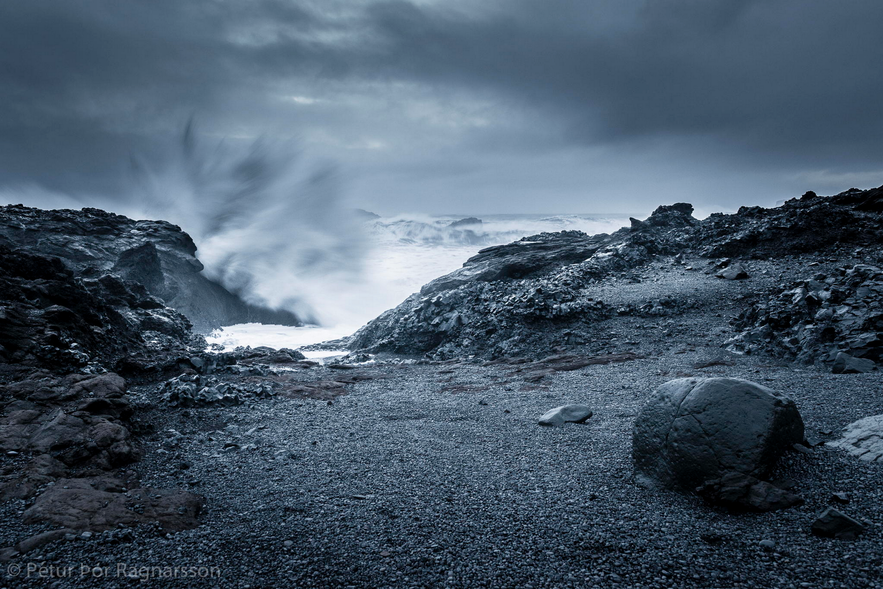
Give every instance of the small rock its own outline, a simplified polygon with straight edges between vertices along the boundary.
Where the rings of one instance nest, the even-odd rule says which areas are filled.
[[[718,479],[709,481],[697,489],[697,493],[710,503],[722,506],[734,511],[751,511],[764,512],[784,509],[804,504],[804,499],[786,490],[779,488],[772,484],[738,472],[730,472]]]
[[[714,275],[716,277],[728,280],[741,280],[748,279],[749,275],[745,269],[739,264],[731,264]]]
[[[769,540],[767,539],[768,540],[763,540],[759,542],[759,545],[766,550],[771,551],[775,549],[775,543],[773,540]]]
[[[854,374],[871,372],[876,366],[872,360],[860,358],[856,358],[843,352],[839,352],[836,356],[832,368],[832,374]]]
[[[865,531],[866,527],[863,524],[849,516],[833,508],[828,508],[821,513],[813,523],[811,530],[814,535],[825,537],[831,537],[841,540],[852,540]]]
[[[294,544],[294,542],[290,540],[287,540],[283,542],[283,546],[286,548],[291,548]]]
[[[538,424],[545,426],[561,426],[567,423],[583,423],[587,420],[592,417],[593,413],[591,409],[583,405],[572,404],[562,406],[552,409],[547,412],[539,419]]]
[[[791,446],[792,450],[799,453],[806,454],[812,454],[812,450],[804,444],[800,443],[796,443]]]
[[[848,504],[851,500],[849,493],[843,492],[836,492],[831,495],[830,500],[832,502],[843,504]]]

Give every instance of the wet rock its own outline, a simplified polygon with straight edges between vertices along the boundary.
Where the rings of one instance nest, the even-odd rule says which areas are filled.
[[[174,407],[197,407],[211,405],[239,405],[251,398],[267,398],[277,395],[272,383],[263,381],[234,383],[215,377],[199,375],[183,375],[166,381],[160,390],[163,401]]]
[[[838,440],[827,442],[828,446],[845,450],[864,461],[871,462],[883,462],[883,415],[877,415],[861,419],[846,426],[842,438]]]
[[[538,424],[544,426],[562,426],[566,423],[583,423],[592,417],[593,413],[591,409],[585,405],[573,404],[568,404],[552,409],[547,412],[539,419]]]
[[[814,535],[825,537],[829,537],[841,540],[854,540],[861,534],[866,531],[866,527],[862,523],[851,517],[833,508],[826,508],[817,518],[812,525],[811,530]]]
[[[668,382],[658,389],[640,412],[633,429],[633,458],[637,474],[643,482],[692,491],[707,481],[718,479],[731,470],[761,479],[770,473],[779,457],[793,444],[803,440],[804,429],[802,420],[794,402],[784,395],[747,380],[728,378],[686,378]]]
[[[842,352],[837,352],[831,371],[833,374],[855,374],[871,372],[876,366],[875,362],[868,359],[856,358],[847,354]]]
[[[747,511],[764,512],[784,509],[804,504],[804,500],[798,496],[773,484],[739,472],[730,472],[717,479],[711,480],[696,489],[697,493],[710,503],[724,507],[732,511]]]
[[[217,327],[239,323],[256,322],[291,325],[301,324],[293,314],[285,311],[277,311],[249,304],[203,274],[203,266],[195,256],[197,248],[191,238],[178,227],[163,221],[138,221],[96,209],[68,210],[43,210],[16,205],[0,207],[0,242],[11,244],[19,252],[59,259],[77,278],[97,280],[110,296],[116,291],[117,299],[123,300],[129,297],[113,281],[137,283],[142,289],[144,296],[138,306],[143,309],[160,308],[165,304],[186,316],[201,333]],[[163,315],[145,314],[142,318],[145,328],[163,332]],[[148,301],[147,294],[157,298],[155,302]],[[111,274],[116,278],[102,278]]]
[[[144,355],[169,356],[193,344],[189,321],[183,316],[153,300],[139,284],[122,281],[114,277],[110,280],[80,280],[58,260],[10,249],[0,244],[0,344],[4,351],[1,362],[67,373],[82,369],[91,364],[112,368],[119,362],[131,356]]]

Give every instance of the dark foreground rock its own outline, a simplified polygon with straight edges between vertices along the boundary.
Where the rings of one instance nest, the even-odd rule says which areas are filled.
[[[188,320],[145,291],[139,284],[108,275],[93,279],[79,279],[56,258],[49,258],[12,250],[0,245],[0,367],[0,381],[4,371],[19,371],[24,368],[42,368],[58,372],[77,370],[92,365],[114,369],[125,363],[136,370],[140,361],[153,365],[174,362],[173,357],[198,344],[192,337]]]
[[[841,540],[853,540],[866,531],[866,526],[857,520],[833,508],[828,508],[819,515],[813,523],[811,529],[813,534],[824,537],[829,537]]]
[[[783,395],[757,384],[740,379],[726,378],[688,378],[670,381],[657,390],[641,411],[635,422],[632,441],[632,454],[639,477],[646,482],[691,491],[711,480],[718,479],[732,471],[761,479],[769,475],[777,461],[788,448],[804,439],[804,425],[794,402]]]
[[[203,266],[196,256],[196,246],[190,237],[178,227],[164,221],[138,221],[96,209],[68,210],[43,210],[16,205],[0,207],[0,244],[17,251],[44,257],[58,258],[79,278],[97,280],[108,274],[142,285],[146,291],[187,317],[198,332],[207,332],[219,326],[250,322],[300,325],[297,317],[286,311],[277,311],[249,304],[203,274]]]
[[[732,511],[749,511],[764,512],[785,509],[803,504],[804,500],[797,495],[785,489],[781,489],[773,484],[739,472],[729,472],[720,478],[708,481],[696,489],[697,493],[710,503],[724,507]]]
[[[177,531],[196,527],[203,498],[186,491],[142,487],[124,468],[138,461],[142,455],[134,434],[133,405],[127,393],[125,380],[112,372],[98,375],[72,374],[61,376],[44,371],[35,371],[27,378],[0,386],[0,450],[22,461],[20,468],[4,469],[0,479],[0,499],[34,501],[23,513],[24,523],[61,525],[66,532],[41,533],[1,552],[0,560],[8,559],[64,537],[68,531],[99,531],[143,524],[156,526],[165,531]]]
[[[203,502],[202,498],[187,491],[133,487],[132,482],[108,477],[60,479],[38,498],[22,515],[26,523],[45,522],[75,530],[103,531],[123,526],[129,527],[141,524],[156,524],[165,532],[172,532],[195,528],[199,523],[197,519]]]

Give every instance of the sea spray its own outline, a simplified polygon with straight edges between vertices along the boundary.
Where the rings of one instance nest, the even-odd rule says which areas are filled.
[[[290,310],[307,322],[319,324],[338,321],[333,305],[337,293],[351,289],[359,280],[368,245],[362,225],[350,207],[346,207],[335,171],[331,165],[307,171],[300,163],[300,154],[292,143],[259,139],[250,143],[223,141],[213,145],[198,136],[188,123],[175,156],[161,167],[138,161],[133,167],[133,185],[146,216],[174,221],[194,237],[207,276],[254,304]]]

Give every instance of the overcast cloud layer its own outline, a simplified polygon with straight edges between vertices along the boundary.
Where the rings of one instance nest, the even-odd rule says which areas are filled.
[[[298,140],[305,159],[337,163],[352,201],[381,213],[617,212],[644,213],[661,203],[688,199],[706,212],[753,204],[769,205],[811,189],[823,194],[883,184],[883,3],[878,0],[490,0],[398,1],[282,0],[149,1],[89,0],[3,0],[0,7],[0,180],[5,200],[14,200],[19,187],[129,198],[129,157],[158,161],[165,157],[192,115],[205,139],[241,143],[260,137]]]

